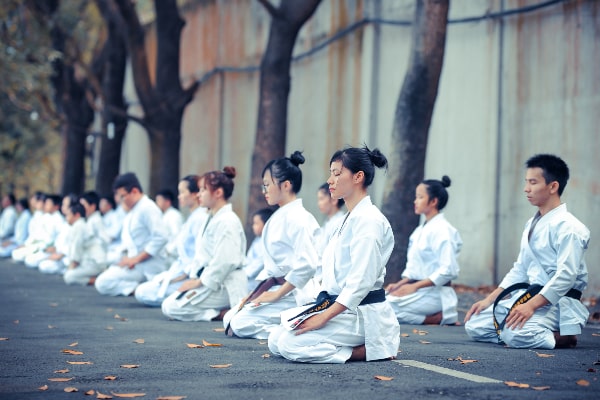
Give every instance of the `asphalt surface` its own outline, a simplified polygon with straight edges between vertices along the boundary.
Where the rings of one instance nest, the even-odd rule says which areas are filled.
[[[0,292],[3,296],[0,311],[0,399],[65,399],[116,398],[120,395],[144,394],[141,399],[177,398],[221,400],[250,399],[390,399],[394,398],[501,399],[600,399],[600,325],[588,325],[580,337],[578,348],[536,351],[509,349],[502,346],[472,342],[467,337],[462,326],[402,326],[402,338],[397,360],[382,362],[355,362],[342,365],[298,364],[270,355],[265,341],[225,337],[220,322],[202,323],[185,323],[166,320],[158,309],[140,306],[133,297],[103,297],[92,287],[66,287],[60,276],[48,276],[3,259],[0,263]],[[462,303],[470,302],[475,294],[460,294]],[[510,387],[506,382],[513,382],[527,387]],[[204,343],[221,345],[191,348]],[[71,379],[67,381],[51,381],[55,378]]]

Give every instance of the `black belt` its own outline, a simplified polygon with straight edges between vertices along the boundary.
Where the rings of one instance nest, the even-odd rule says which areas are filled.
[[[338,296],[336,295],[330,295],[325,291],[321,291],[317,297],[315,304],[311,307],[303,311],[297,315],[287,320],[290,321],[301,316],[321,311],[330,307],[334,303]],[[379,290],[370,291],[365,297],[359,304],[359,306],[362,305],[378,303],[384,302],[386,300],[385,293],[384,289],[377,289]]]
[[[248,296],[245,301],[241,302],[237,310],[239,312],[245,305],[258,297],[263,293],[267,291],[272,287],[278,285],[283,285],[286,281],[283,276],[281,277],[271,277],[264,280],[259,283],[256,287]],[[225,334],[228,336],[233,336],[234,334],[229,323],[225,330]]]
[[[497,320],[495,313],[496,306],[505,296],[517,290],[523,289],[527,289],[512,305],[507,315],[508,316],[513,309],[519,305],[527,302],[544,288],[542,285],[535,284],[531,285],[528,283],[522,282],[524,283],[517,283],[503,290],[494,302],[492,312],[494,325],[498,336],[499,336],[505,324],[506,317],[500,324]],[[582,298],[582,292],[572,287],[564,296],[579,300]]]

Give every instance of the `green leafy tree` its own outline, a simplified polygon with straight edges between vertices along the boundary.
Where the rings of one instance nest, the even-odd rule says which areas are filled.
[[[23,1],[5,0],[0,8],[0,97],[0,191],[16,191],[18,196],[27,195],[32,186],[46,190],[54,190],[58,184],[58,157],[54,156],[60,149],[59,137],[57,133],[58,119],[49,96],[51,88],[49,79],[52,73],[51,61],[60,56],[54,51],[45,25],[35,18]]]

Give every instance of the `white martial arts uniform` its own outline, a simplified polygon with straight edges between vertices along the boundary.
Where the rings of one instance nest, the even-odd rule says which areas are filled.
[[[26,257],[25,261],[25,265],[32,268],[37,267],[40,272],[47,274],[62,274],[65,270],[69,262],[69,259],[67,255],[71,240],[71,225],[64,221],[55,240],[54,247],[54,252],[39,251]],[[62,257],[59,259],[52,259],[53,253]]]
[[[329,242],[341,225],[344,219],[346,214],[343,210],[338,210],[335,214],[328,218],[319,230],[317,241],[317,247],[319,254],[323,254],[324,250],[327,246]]]
[[[122,246],[121,237],[122,228],[126,213],[120,204],[116,209],[112,209],[102,216],[105,232],[110,239],[107,251],[107,261],[109,265],[117,262],[121,259],[124,250]]]
[[[17,219],[17,213],[15,207],[12,205],[7,206],[9,207],[4,208],[0,214],[0,241],[5,240],[11,237],[14,233],[16,223]]]
[[[280,325],[280,312],[287,309],[314,301],[315,288],[308,285],[321,261],[316,248],[316,236],[318,232],[319,225],[313,215],[304,208],[301,199],[296,199],[275,211],[265,224],[262,235],[265,250],[264,257],[264,269],[259,273],[257,280],[261,281],[270,278],[277,278],[282,277],[296,288],[292,291],[274,303],[264,304],[257,308],[248,304],[238,311],[238,307],[233,308],[223,319],[225,328],[229,325],[237,337],[266,339],[272,329]],[[279,284],[268,290],[273,291],[279,289]]]
[[[163,272],[155,276],[152,280],[140,284],[136,289],[135,296],[138,301],[149,306],[159,307],[165,299],[179,288],[184,280],[173,282],[170,281],[185,274],[184,267],[192,262],[195,254],[195,242],[206,222],[208,217],[206,208],[202,207],[198,207],[187,219],[183,225],[177,238],[176,244],[178,257],[171,265],[168,271]]]
[[[63,254],[65,242],[69,227],[63,216],[58,210],[49,214],[44,214],[40,222],[42,231],[41,236],[41,241],[30,247],[28,252],[22,260],[28,268],[37,268],[42,260],[46,259],[50,254],[44,251],[49,247],[54,247],[56,252]]]
[[[95,212],[85,219],[81,218],[77,220],[71,229],[70,241],[67,256],[70,262],[76,262],[79,264],[74,268],[69,268],[64,273],[64,280],[66,284],[88,285],[90,279],[100,274],[107,266],[107,250],[110,239],[106,233],[102,218],[99,212]]]
[[[183,217],[181,212],[173,207],[169,207],[163,214],[163,223],[167,229],[168,239],[168,243],[163,249],[163,257],[171,263],[177,259],[177,238],[181,230],[183,223]]]
[[[54,241],[54,238],[48,238],[48,233],[46,227],[49,217],[49,215],[40,210],[36,210],[30,220],[28,228],[28,236],[23,246],[17,248],[12,252],[11,256],[13,260],[23,262],[27,256],[36,252],[44,249]]]
[[[534,228],[529,241],[528,237],[533,218],[527,222],[522,236],[520,252],[517,260],[498,287],[507,288],[516,283],[524,282],[544,286],[540,293],[550,304],[536,310],[534,314],[521,329],[503,329],[500,335],[500,340],[510,347],[519,348],[536,348],[551,349],[555,347],[555,340],[553,332],[560,332],[560,335],[579,335],[588,318],[589,312],[582,302],[564,295],[572,288],[582,292],[587,286],[588,275],[584,254],[588,246],[590,234],[589,229],[567,211],[566,204],[562,204],[540,218]],[[465,325],[466,332],[474,340],[498,343],[499,339],[493,324],[492,305],[477,315],[472,315]],[[495,310],[499,322],[504,319],[513,303],[525,290],[514,291],[512,298],[501,300]]]
[[[99,293],[114,296],[122,295],[126,296],[131,294],[141,282],[151,279],[156,275],[166,269],[166,262],[158,255],[167,242],[167,235],[162,222],[162,212],[155,203],[144,194],[127,214],[124,221],[121,238],[123,246],[127,253],[127,257],[134,257],[144,251],[152,256],[131,269],[114,264],[98,276],[95,282],[95,286]]]
[[[5,242],[0,248],[0,258],[9,257],[14,249],[24,244],[28,236],[28,229],[31,218],[31,212],[27,209],[22,211],[18,217],[17,221],[15,226],[14,235]]]
[[[259,281],[255,280],[264,267],[264,245],[261,236],[256,236],[252,242],[247,252],[245,262],[244,268],[248,281],[247,289],[249,294],[256,287]]]
[[[396,356],[400,341],[400,326],[390,305],[386,302],[359,305],[370,291],[382,289],[386,270],[385,266],[391,254],[394,244],[394,236],[389,222],[367,196],[359,202],[348,216],[345,222],[331,240],[323,256],[323,275],[322,288],[329,294],[338,296],[336,301],[348,309],[328,321],[323,328],[298,335],[282,326],[275,328],[269,337],[268,345],[272,352],[294,361],[318,363],[345,363],[350,357],[355,346],[366,345],[366,361],[385,359]]]
[[[222,309],[229,308],[239,303],[246,293],[247,280],[243,268],[246,249],[246,239],[243,227],[239,218],[232,209],[232,204],[226,204],[208,219],[196,247],[194,261],[185,268],[187,275],[193,279],[200,278],[202,285],[198,288],[189,290],[178,299],[182,292],[176,291],[163,301],[162,308],[164,315],[170,318],[183,321],[209,321],[219,315]]]
[[[443,312],[441,324],[453,324],[457,322],[457,297],[453,288],[449,286],[450,281],[458,277],[459,269],[457,258],[462,247],[462,241],[458,232],[445,218],[440,212],[429,221],[415,229],[409,239],[406,268],[402,274],[402,278],[407,278],[415,281],[429,279],[433,282],[434,286],[422,288],[411,294],[401,297],[388,295],[387,300],[392,307],[400,323],[411,324],[422,324],[427,315]]]

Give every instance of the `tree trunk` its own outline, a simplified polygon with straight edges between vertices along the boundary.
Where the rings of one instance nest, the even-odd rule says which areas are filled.
[[[107,25],[108,31],[105,65],[102,81],[102,86],[104,97],[104,107],[102,111],[103,126],[106,127],[109,123],[113,123],[114,135],[111,139],[106,132],[102,135],[98,169],[96,177],[96,191],[102,195],[110,195],[112,191],[112,185],[115,178],[119,173],[122,144],[127,126],[127,108],[123,94],[127,57],[127,49],[122,30],[123,30],[122,20],[116,11],[109,8],[111,5],[108,0],[96,0],[97,5]]]
[[[405,267],[408,242],[409,236],[418,224],[419,216],[414,213],[413,203],[415,187],[424,179],[425,160],[429,130],[438,88],[443,62],[445,43],[449,0],[417,0],[413,29],[411,57],[396,107],[393,128],[392,154],[389,158],[392,168],[388,172],[388,178],[392,185],[387,185],[382,210],[389,220],[393,229],[395,238],[395,246],[387,267],[386,283],[399,280]]]
[[[251,224],[251,216],[253,212],[266,206],[261,188],[262,182],[262,171],[267,162],[272,159],[284,156],[286,143],[288,100],[290,89],[290,71],[291,61],[294,45],[299,31],[305,22],[313,15],[321,0],[283,0],[277,9],[267,0],[260,1],[270,14],[272,18],[267,46],[261,62],[258,117],[255,143],[252,157],[250,194],[248,204],[248,220],[247,229]]]
[[[86,139],[88,134],[88,130],[94,118],[94,112],[86,97],[87,82],[80,82],[75,78],[74,66],[63,66],[63,84],[62,105],[66,119],[63,129],[63,176],[61,192],[64,195],[71,193],[80,194],[83,192],[85,185],[85,169]]]
[[[193,83],[186,89],[182,89],[179,73],[181,31],[185,23],[180,16],[175,0],[155,0],[156,27],[157,41],[156,79],[155,86],[151,83],[145,46],[145,34],[131,0],[115,0],[126,26],[128,47],[131,59],[135,87],[144,112],[144,118],[138,121],[148,130],[152,158],[151,162],[150,187],[147,191],[151,195],[164,188],[170,189],[176,192],[179,178],[181,123],[184,109],[192,99],[199,85],[197,81]]]

